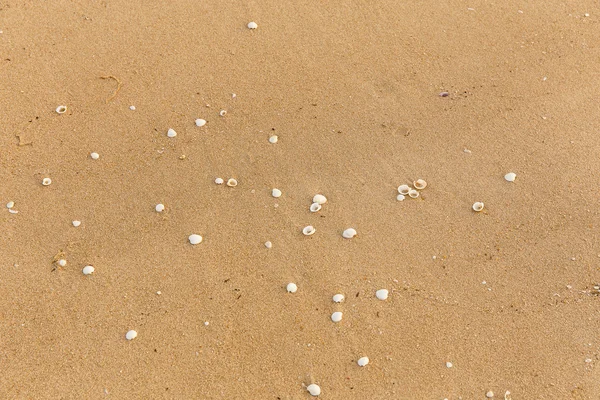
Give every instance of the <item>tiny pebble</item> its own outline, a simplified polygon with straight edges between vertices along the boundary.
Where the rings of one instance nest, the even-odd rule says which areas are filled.
[[[60,114],[62,114],[66,112],[67,111],[67,107],[63,105],[56,107],[56,112]]]
[[[272,244],[270,241],[266,241],[268,242],[264,242],[266,243],[264,244],[267,249],[271,249],[273,245]]]
[[[227,186],[232,187],[238,186],[237,185],[238,183],[236,179],[232,178],[229,178],[227,182]]]
[[[514,182],[516,178],[516,174],[512,172],[508,173],[507,173],[504,177],[506,181],[510,182]]]
[[[358,359],[357,364],[362,367],[367,365],[369,362],[369,358],[365,356]]]
[[[452,368],[453,364],[450,362],[446,362],[446,367],[448,368]]]
[[[281,190],[274,188],[272,191],[272,195],[274,198],[278,198],[281,197],[282,193]]]
[[[81,221],[75,220],[73,222],[72,220],[72,225],[75,227],[79,227],[81,225]]]
[[[127,340],[132,340],[136,338],[138,334],[137,333],[135,330],[131,330],[127,332],[125,336]]]
[[[216,178],[215,181],[216,184],[219,185],[223,184],[224,182],[225,181],[221,178]]]
[[[47,186],[51,184],[52,182],[50,178],[43,178],[42,183],[42,185]]]
[[[492,398],[494,397],[494,393],[492,391],[488,391],[486,394],[487,399],[488,398]]]
[[[195,122],[196,126],[201,127],[205,125],[206,125],[207,121],[203,119],[196,119]]]
[[[59,261],[57,262],[59,266],[64,267],[67,265],[67,261],[64,259],[59,259],[61,260],[57,260]]]
[[[307,226],[303,228],[303,234],[307,236],[314,234],[316,231],[316,229],[312,226]]]
[[[347,228],[349,229],[344,230],[342,234],[343,238],[350,239],[357,235],[357,231],[356,230],[352,228]]]
[[[100,159],[98,158],[100,157],[98,153],[94,152],[93,151],[90,155],[90,157],[94,160]]]
[[[247,26],[250,29],[257,29],[258,26],[256,22],[249,22]]]
[[[343,316],[343,313],[341,312],[334,312],[331,316],[331,320],[336,323],[341,321]]]
[[[269,138],[269,142],[272,144],[274,144],[278,142],[278,136],[274,135]]]
[[[85,266],[82,271],[84,275],[91,275],[95,270],[96,269],[92,266],[88,265],[89,266]]]
[[[220,116],[223,117],[227,114],[227,111],[225,110],[221,110],[219,113]]]
[[[202,236],[201,236],[197,234],[193,234],[188,237],[189,241],[192,245],[196,245],[202,242],[203,239]]]
[[[396,198],[399,201],[404,201],[406,197],[404,196],[406,195],[398,194]]]
[[[388,298],[389,292],[387,289],[378,289],[376,293],[376,297],[380,300],[385,300]]]
[[[327,198],[324,195],[318,194],[313,197],[313,203],[318,203],[316,204],[322,205],[326,203],[327,202]]]
[[[318,203],[312,203],[309,209],[310,209],[311,212],[318,212],[323,207]]]
[[[342,294],[335,294],[333,297],[333,301],[336,303],[340,303],[344,301],[345,296]]]
[[[173,138],[177,136],[177,134],[175,130],[171,128],[169,128],[167,134],[167,135],[169,138]]]
[[[286,290],[290,293],[295,293],[297,290],[298,289],[296,284],[294,283],[288,283],[286,287]]]
[[[155,207],[156,212],[160,212],[164,211],[165,207],[163,204],[157,204]]]
[[[134,105],[132,105],[128,108],[133,111],[137,109],[136,108]]]
[[[483,210],[484,208],[484,203],[482,202],[475,202],[472,207],[473,210],[477,212],[479,212]]]
[[[318,385],[314,384],[311,384],[306,387],[307,391],[313,396],[319,396],[321,393],[321,389]]]
[[[6,206],[9,209],[13,208],[15,204],[14,201],[11,201],[7,203]]]

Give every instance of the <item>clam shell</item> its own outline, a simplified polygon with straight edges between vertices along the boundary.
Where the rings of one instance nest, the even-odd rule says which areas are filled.
[[[403,195],[407,195],[411,189],[410,188],[408,185],[404,184],[398,187],[398,192]]]
[[[408,193],[409,197],[414,198],[418,198],[420,194],[419,193],[418,191],[414,189],[410,189]]]
[[[324,195],[318,194],[313,197],[313,203],[317,203],[321,205],[326,203],[327,201],[327,199]]]
[[[229,178],[227,182],[227,186],[232,187],[234,187],[238,185],[238,183],[236,179],[232,178]]]
[[[356,230],[352,228],[347,228],[349,229],[344,230],[342,234],[343,237],[347,239],[350,239],[357,235],[357,231]]]
[[[427,183],[426,181],[422,179],[419,179],[413,182],[413,184],[414,188],[418,190],[422,190],[427,187]]]
[[[310,209],[311,212],[318,212],[323,207],[318,203],[312,203],[309,209]]]
[[[477,212],[479,212],[483,210],[484,208],[484,203],[482,202],[475,202],[472,207],[473,210]]]
[[[309,236],[315,233],[316,231],[316,229],[312,226],[307,226],[303,228],[302,232],[305,236]]]

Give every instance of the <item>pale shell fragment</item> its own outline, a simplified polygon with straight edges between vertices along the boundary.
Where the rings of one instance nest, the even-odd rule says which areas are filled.
[[[331,320],[336,323],[341,321],[343,317],[343,313],[341,312],[333,312],[331,316]]]
[[[314,384],[311,384],[306,387],[307,391],[313,396],[319,396],[321,393],[321,389],[318,385]]]
[[[257,29],[258,26],[256,22],[249,22],[247,25],[248,28],[251,29]]]
[[[406,197],[405,195],[399,194],[398,194],[396,198],[399,201],[404,201]]]
[[[167,135],[169,138],[173,138],[177,136],[177,134],[175,130],[171,128],[169,128],[167,134]]]
[[[369,362],[369,358],[365,356],[358,359],[357,364],[362,367],[367,365]]]
[[[236,179],[232,178],[229,178],[227,182],[227,186],[232,187],[234,187],[238,185],[238,183]]]
[[[312,203],[309,209],[310,209],[311,212],[318,212],[323,207],[318,203]]]
[[[343,294],[335,294],[332,299],[335,303],[340,303],[344,301],[345,297]]]
[[[479,212],[483,210],[484,208],[484,203],[482,202],[475,202],[472,207],[473,210],[477,212]]]
[[[157,204],[155,207],[155,211],[160,213],[160,212],[164,211],[165,207],[163,204]]]
[[[132,105],[128,108],[133,111],[137,109],[136,108],[134,105]]]
[[[404,184],[398,187],[398,192],[403,195],[408,195],[411,189],[408,185]]]
[[[56,108],[56,112],[59,114],[62,114],[66,112],[67,111],[67,107],[63,105],[61,105]]]
[[[419,179],[413,182],[414,189],[421,190],[427,187],[427,182],[426,181],[422,179]]]
[[[516,178],[516,174],[512,172],[508,173],[504,176],[504,178],[505,180],[509,182],[514,182]]]
[[[313,197],[313,203],[318,203],[316,204],[322,205],[326,203],[327,202],[327,198],[324,195],[318,194]]]
[[[13,208],[15,204],[14,201],[11,201],[7,203],[6,206],[9,209]]]
[[[206,125],[207,121],[203,119],[197,119],[195,120],[195,124],[197,127],[201,127],[205,125]]]
[[[281,190],[275,188],[273,189],[272,190],[272,195],[274,198],[278,198],[281,197],[282,193]]]
[[[188,238],[189,242],[193,245],[196,245],[202,242],[203,239],[201,235],[195,234],[191,234]]]
[[[216,184],[219,185],[223,184],[224,182],[225,181],[221,178],[216,178],[215,181]]]
[[[127,332],[125,336],[127,340],[132,340],[136,338],[138,334],[135,330],[131,330]]]
[[[408,193],[409,197],[414,198],[418,198],[420,194],[417,190],[413,189],[410,189]]]
[[[221,110],[219,113],[220,116],[222,117],[226,115],[227,111],[225,110]]]
[[[52,180],[50,178],[46,177],[47,178],[43,178],[42,183],[42,185],[47,186],[51,184],[52,182]]]
[[[82,269],[82,273],[85,275],[92,275],[90,274],[94,273],[95,269],[93,266],[89,265],[87,266],[86,266]]]
[[[8,209],[9,213],[13,214],[17,214],[18,212],[17,210],[9,209],[9,211]]]
[[[387,289],[378,289],[376,293],[376,297],[380,300],[385,300],[388,298],[389,292]]]
[[[307,236],[309,236],[315,233],[316,231],[316,229],[312,226],[307,226],[303,228],[302,233]]]
[[[488,398],[492,398],[494,397],[494,393],[492,391],[488,391],[486,394],[487,399]]]
[[[79,227],[81,225],[81,221],[75,220],[73,222],[72,220],[72,225],[75,227]]]
[[[272,144],[274,144],[278,142],[278,136],[274,135],[269,138],[269,142]]]
[[[67,265],[67,261],[64,259],[59,259],[57,263],[58,263],[59,266],[64,267]]]
[[[98,160],[100,157],[98,153],[94,152],[93,151],[90,155],[90,157],[94,160]]]
[[[264,244],[267,249],[271,249],[273,245],[272,246],[272,242],[268,241],[266,242],[264,243],[266,244]]]
[[[452,368],[453,366],[452,362],[446,362],[446,367],[448,368]]]
[[[287,292],[291,293],[295,293],[296,292],[298,288],[296,284],[294,283],[288,283],[286,287]]]
[[[350,239],[357,235],[357,231],[356,230],[352,228],[347,228],[349,229],[344,230],[342,234],[343,238]]]

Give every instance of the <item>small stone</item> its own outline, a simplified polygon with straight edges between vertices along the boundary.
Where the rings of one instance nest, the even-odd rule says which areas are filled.
[[[494,397],[494,393],[492,391],[488,391],[486,394],[487,399],[488,398],[492,398]]]
[[[376,297],[380,300],[385,300],[388,298],[389,292],[387,289],[378,289],[376,293]]]
[[[267,249],[271,249],[273,245],[272,244],[270,241],[266,241],[268,242],[264,242],[266,243],[264,244]]]
[[[223,184],[224,182],[225,181],[221,178],[216,178],[215,181],[216,184],[219,185]]]
[[[274,198],[278,198],[281,197],[282,193],[281,190],[275,188],[273,189],[272,190],[272,195]]]
[[[72,221],[72,225],[75,227],[79,227],[81,225],[81,221],[77,220],[73,220],[75,221]]]
[[[294,283],[288,283],[286,287],[286,290],[290,293],[294,293],[296,292],[298,288],[296,284]]]
[[[47,178],[43,178],[42,183],[42,185],[47,186],[51,184],[52,182],[52,180],[50,178],[46,177]]]
[[[82,273],[85,275],[92,275],[90,274],[94,273],[95,269],[93,266],[89,265],[83,268]]]
[[[15,204],[14,201],[11,201],[7,203],[6,206],[8,209],[12,209],[13,208]]]
[[[506,181],[510,182],[514,182],[516,178],[516,174],[512,172],[508,173],[507,173],[504,177]]]
[[[189,241],[192,245],[196,245],[202,242],[203,239],[201,235],[195,234],[193,234],[188,237]]]
[[[272,144],[274,144],[278,142],[278,136],[274,135],[269,138],[269,142]]]
[[[98,153],[94,152],[93,151],[90,155],[90,157],[94,160],[98,160],[100,157]]]
[[[344,230],[342,234],[343,238],[350,239],[356,236],[357,235],[357,231],[356,230],[352,228],[347,228],[349,229]]]
[[[336,323],[341,321],[343,316],[343,313],[341,312],[333,312],[331,316],[331,320]]]
[[[358,359],[357,364],[362,367],[366,366],[369,362],[369,358],[365,356]]]
[[[177,136],[177,134],[175,130],[171,128],[169,128],[167,134],[167,135],[169,138],[173,138]]]
[[[257,29],[258,26],[256,22],[249,22],[247,25],[248,28],[251,29]]]
[[[125,336],[127,340],[132,340],[136,338],[138,334],[135,330],[131,330],[127,332]]]
[[[67,261],[64,259],[59,259],[57,263],[58,263],[59,266],[64,267],[67,265]]]
[[[63,105],[56,107],[56,112],[59,114],[63,114],[67,111],[67,107]]]
[[[164,211],[165,207],[163,204],[157,204],[155,207],[156,212],[157,212],[161,213],[160,212]]]
[[[345,297],[343,294],[335,294],[332,299],[335,303],[340,303],[344,301]]]
[[[318,203],[316,204],[322,205],[326,203],[327,202],[327,198],[324,195],[318,194],[313,197],[313,203]]]
[[[321,393],[321,389],[318,385],[314,384],[311,384],[306,387],[307,391],[313,396],[319,396]]]
[[[206,125],[207,121],[203,119],[197,119],[196,118],[195,123],[197,127],[201,127],[205,125]]]

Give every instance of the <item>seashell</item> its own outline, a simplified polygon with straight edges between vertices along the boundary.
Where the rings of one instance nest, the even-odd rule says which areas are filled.
[[[223,117],[227,114],[227,111],[225,110],[221,110],[219,113],[220,116]]]
[[[52,182],[50,178],[43,178],[42,183],[42,185],[47,186],[51,184]]]
[[[81,225],[81,221],[77,220],[73,220],[75,221],[72,221],[72,225],[75,227],[79,227]]]
[[[189,242],[193,245],[196,245],[202,242],[203,239],[201,235],[195,234],[193,234],[188,237]]]
[[[414,198],[418,198],[420,194],[419,193],[418,191],[414,189],[410,189],[408,193],[409,197]]]
[[[356,230],[352,228],[347,228],[349,229],[344,230],[342,234],[343,237],[347,239],[350,239],[357,235],[357,231]]]
[[[313,396],[318,396],[321,394],[321,390],[319,386],[315,384],[311,384],[306,387],[307,391]]]
[[[512,172],[508,173],[507,173],[504,177],[506,181],[510,182],[514,182],[516,178],[516,174]]]
[[[320,204],[315,202],[316,203],[312,203],[309,209],[310,209],[311,212],[318,212],[323,207]]]
[[[136,338],[138,334],[137,333],[135,330],[131,330],[126,333],[126,339],[128,340],[132,340]]]
[[[398,192],[403,195],[405,195],[409,194],[410,189],[411,190],[409,186],[405,184],[398,186]]]
[[[85,275],[91,275],[95,270],[96,269],[92,266],[90,265],[83,267],[82,273]]]
[[[341,321],[343,317],[343,313],[341,312],[334,312],[331,316],[331,320],[336,323]]]
[[[100,157],[98,153],[94,152],[93,151],[90,155],[90,157],[94,160],[98,160]]]
[[[482,202],[475,202],[472,207],[473,210],[477,212],[479,212],[483,210],[484,208],[484,203]]]
[[[6,205],[6,206],[8,209],[12,209],[13,208],[15,204],[14,201],[9,201]]]
[[[215,179],[215,184],[220,185],[224,183],[224,180],[221,178],[219,177]]]
[[[404,196],[406,195],[398,194],[396,198],[399,201],[404,201],[406,197]]]
[[[387,289],[378,289],[376,293],[376,297],[380,300],[385,300],[388,298],[389,292]]]
[[[201,118],[195,120],[195,124],[197,127],[201,127],[205,125],[206,125],[207,121],[203,119],[199,119]]]
[[[266,244],[264,244],[267,249],[271,249],[273,245],[272,246],[272,242],[268,241],[266,242],[264,243]]]
[[[344,301],[345,297],[343,294],[337,294],[332,297],[334,298],[332,298],[335,303],[340,303]]]
[[[157,212],[161,212],[164,211],[165,207],[163,204],[157,204],[155,207],[155,211]]]
[[[177,136],[177,134],[175,130],[171,128],[169,128],[167,134],[167,135],[169,138],[173,138]]]
[[[422,190],[427,187],[427,183],[426,181],[422,179],[419,179],[413,182],[413,184],[414,188],[418,190]]]
[[[278,136],[274,135],[269,138],[269,142],[272,144],[274,144],[278,142]]]
[[[63,114],[67,111],[67,107],[63,105],[56,107],[56,112],[59,114]]]
[[[316,231],[316,229],[312,226],[307,226],[303,228],[302,232],[305,236],[309,236],[315,233]]]
[[[236,179],[232,178],[230,178],[227,182],[227,186],[232,187],[234,187],[238,185],[238,183]]]
[[[291,293],[295,293],[296,292],[298,288],[296,284],[294,283],[288,283],[286,287],[287,292]]]
[[[361,357],[357,362],[358,365],[362,367],[367,365],[369,362],[369,358],[365,356],[366,357]]]
[[[249,22],[247,25],[248,28],[251,29],[257,29],[258,26],[256,22]]]
[[[274,188],[276,189],[272,189],[272,195],[274,198],[278,198],[281,197],[282,193],[281,190]]]
[[[318,194],[313,197],[313,203],[317,203],[320,205],[322,205],[326,203],[327,202],[327,198],[324,195]]]

